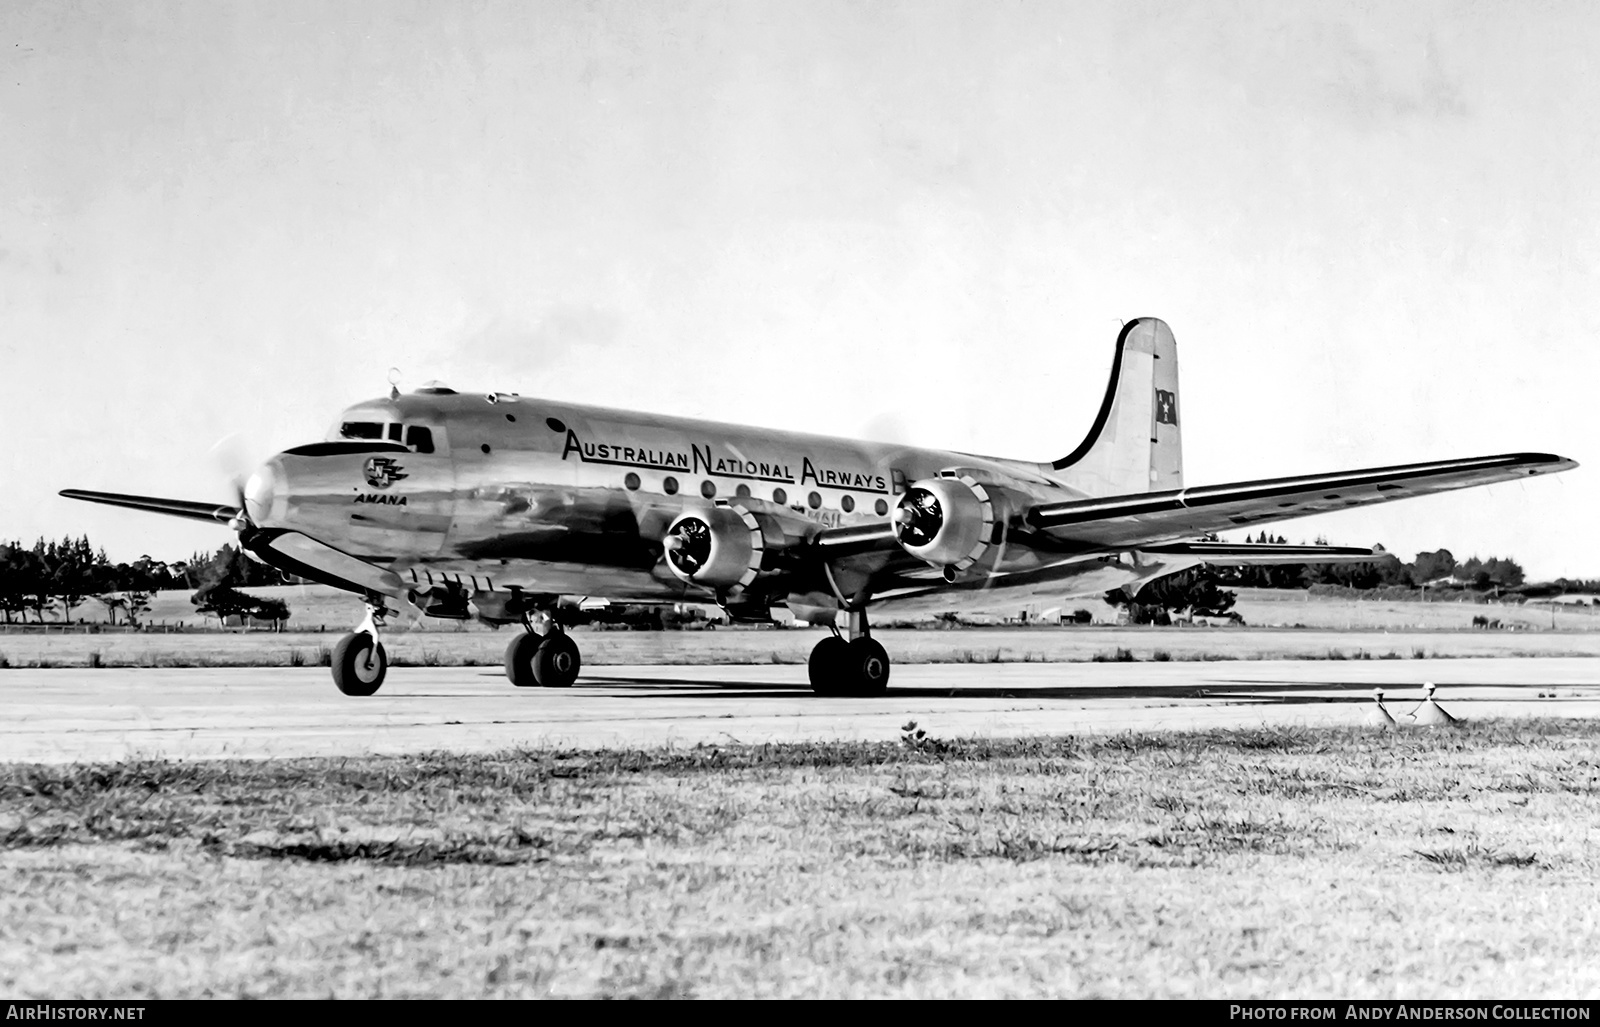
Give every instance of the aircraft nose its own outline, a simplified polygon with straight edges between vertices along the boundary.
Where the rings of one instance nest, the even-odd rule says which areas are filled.
[[[246,512],[252,523],[259,527],[271,526],[283,517],[286,493],[283,487],[283,469],[280,461],[273,459],[260,466],[248,479],[244,488],[244,502]]]

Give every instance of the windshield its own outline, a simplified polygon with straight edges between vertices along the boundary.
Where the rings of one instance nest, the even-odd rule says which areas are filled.
[[[383,425],[375,422],[345,422],[341,424],[339,433],[342,438],[367,440],[383,438]]]

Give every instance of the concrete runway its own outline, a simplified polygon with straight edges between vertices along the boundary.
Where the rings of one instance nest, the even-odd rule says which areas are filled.
[[[69,669],[0,671],[0,761],[100,761],[130,758],[284,757],[500,750],[517,747],[620,747],[854,739],[893,740],[911,718],[937,738],[1267,725],[1360,725],[1373,705],[1372,689],[1383,686],[1389,710],[1403,726],[1430,679],[1445,710],[1463,719],[1506,716],[1600,716],[1600,660],[1592,658],[1495,658],[1450,660],[896,665],[888,695],[874,699],[822,699],[810,694],[803,666],[602,666],[589,669],[571,690],[515,689],[496,668],[395,668],[377,696],[359,700],[338,695],[325,669]]]

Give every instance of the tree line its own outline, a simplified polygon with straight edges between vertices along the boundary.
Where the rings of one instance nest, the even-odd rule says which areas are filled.
[[[64,621],[71,624],[74,610],[93,600],[105,608],[110,622],[136,624],[149,608],[150,595],[155,591],[194,588],[196,610],[225,616],[238,613],[280,619],[287,616],[287,608],[280,600],[262,600],[237,593],[236,588],[287,584],[280,572],[248,558],[239,548],[226,544],[211,553],[195,552],[188,560],[169,563],[144,555],[129,563],[113,563],[84,536],[56,541],[41,538],[30,547],[18,541],[0,543],[0,613],[5,623],[26,622],[29,613],[41,624],[46,614],[60,612]],[[281,617],[271,616],[282,608]]]
[[[1408,563],[1393,559],[1379,559],[1369,562],[1328,564],[1308,563],[1215,567],[1203,565],[1147,583],[1132,597],[1120,589],[1105,594],[1107,603],[1126,608],[1134,623],[1167,623],[1171,616],[1229,616],[1237,595],[1227,587],[1293,589],[1336,584],[1360,590],[1394,587],[1507,592],[1538,597],[1566,591],[1600,591],[1600,583],[1565,579],[1539,585],[1525,585],[1525,571],[1514,559],[1497,557],[1482,559],[1475,555],[1460,563],[1448,549],[1420,552]],[[1288,545],[1288,539],[1262,531],[1256,538],[1246,538],[1246,543]],[[1328,545],[1326,538],[1319,536],[1313,544]],[[1209,541],[1220,541],[1216,535],[1207,535]]]
[[[1525,571],[1514,559],[1497,557],[1483,559],[1473,556],[1460,563],[1448,549],[1419,552],[1411,563],[1404,563],[1396,559],[1384,559],[1366,563],[1260,565],[1217,569],[1217,579],[1225,584],[1241,587],[1278,588],[1306,588],[1320,584],[1332,584],[1364,589],[1394,586],[1417,588],[1436,585],[1470,588],[1480,591],[1513,589],[1525,583]],[[1258,537],[1245,539],[1247,543],[1288,544],[1284,536],[1272,536],[1263,530]],[[1313,544],[1328,545],[1327,539],[1319,536]]]

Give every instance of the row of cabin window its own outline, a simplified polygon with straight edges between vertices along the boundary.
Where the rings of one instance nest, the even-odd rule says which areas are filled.
[[[431,429],[417,425],[403,426],[399,423],[389,423],[386,428],[388,441],[402,442],[416,452],[425,454],[434,452]],[[385,425],[375,422],[344,422],[339,432],[343,438],[361,440],[377,440],[385,438]],[[709,480],[703,480],[700,493],[707,499],[714,498],[717,493],[716,485]],[[676,494],[679,488],[677,479],[668,475],[663,482],[663,491],[669,495]],[[638,490],[642,485],[638,475],[630,472],[623,481],[629,490]],[[821,495],[813,490],[806,496],[810,509],[820,509],[823,504]],[[787,491],[779,487],[773,490],[772,500],[779,505],[788,505]],[[853,512],[856,506],[854,497],[847,494],[841,498],[841,508],[845,513]],[[735,490],[738,497],[747,498],[752,495],[749,485],[739,484]],[[874,505],[879,516],[887,515],[888,505],[884,499],[878,499]],[[487,453],[490,449],[486,444],[483,448]]]
[[[387,428],[387,441],[401,442],[415,452],[429,454],[434,452],[431,429],[417,425],[404,426],[399,423],[388,423]],[[341,425],[340,434],[342,438],[362,440],[380,440],[385,438],[385,425],[377,422],[346,422]]]
[[[716,484],[708,479],[702,481],[700,492],[705,499],[712,499],[717,495]],[[643,485],[638,474],[630,472],[624,477],[624,486],[631,491],[637,490]],[[662,488],[667,495],[675,495],[679,489],[679,483],[675,477],[669,476],[663,479]],[[772,501],[780,505],[787,505],[788,495],[785,489],[778,487],[772,491]],[[815,490],[807,495],[807,504],[812,509],[820,509],[823,504],[822,496]],[[842,510],[847,513],[854,511],[856,504],[855,498],[847,494],[842,497],[840,503]],[[748,498],[753,494],[748,485],[740,484],[735,489],[736,497]],[[875,510],[879,516],[887,515],[888,510],[887,501],[880,498],[875,502]]]

